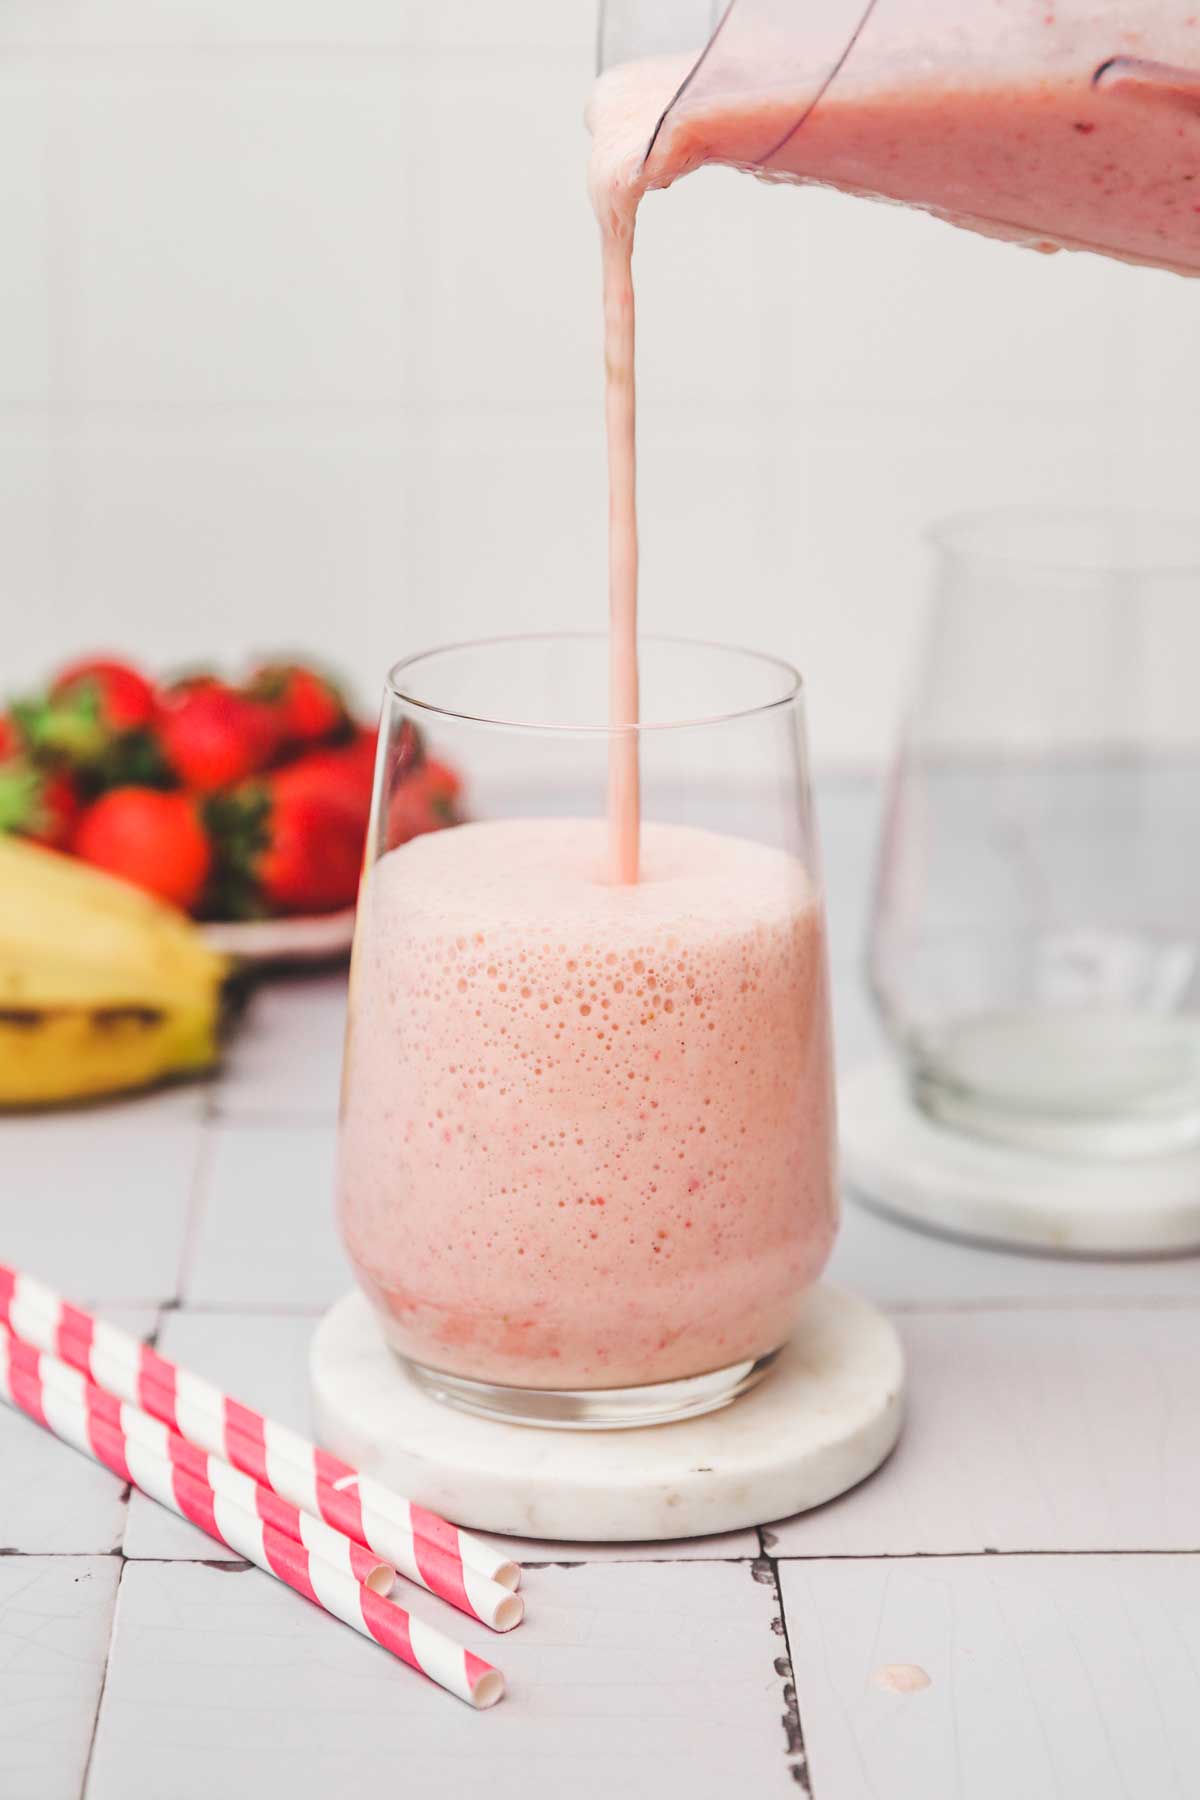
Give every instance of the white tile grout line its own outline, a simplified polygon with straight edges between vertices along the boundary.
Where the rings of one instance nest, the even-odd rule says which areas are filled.
[[[186,1207],[183,1233],[173,1293],[168,1303],[173,1311],[183,1306],[186,1286],[191,1270],[207,1197],[208,1181],[215,1152],[215,1138],[210,1115],[206,1115],[200,1130]]]
[[[330,1103],[328,1109],[318,1106],[303,1111],[269,1106],[256,1107],[226,1108],[217,1097],[212,1113],[206,1116],[204,1123],[212,1122],[224,1127],[236,1127],[248,1129],[282,1127],[328,1133],[336,1130],[337,1120],[336,1103]]]
[[[125,1562],[122,1556],[119,1563],[117,1581],[114,1589],[109,1633],[105,1648],[104,1659],[80,1787],[80,1800],[85,1800],[90,1780],[100,1721],[109,1672],[115,1648],[117,1617],[125,1568]]]
[[[124,1542],[129,1520],[132,1485],[125,1483],[121,1498],[121,1524],[117,1543],[109,1554],[118,1561],[118,1573],[113,1595],[109,1627],[92,1725],[79,1793],[81,1800],[85,1800],[89,1784],[108,1677],[115,1649],[118,1613],[125,1570],[127,1563],[124,1553]],[[155,1309],[154,1323],[143,1341],[156,1344],[164,1321],[165,1310],[162,1305]]]
[[[785,1604],[776,1561],[770,1554],[764,1530],[758,1527],[761,1555],[752,1565],[752,1578],[771,1586],[779,1613],[772,1623],[782,1640],[782,1654],[774,1659],[773,1670],[782,1683],[783,1712],[780,1721],[785,1741],[785,1755],[792,1780],[809,1800],[815,1800],[793,1667]]]
[[[1034,1557],[1107,1558],[1146,1557],[1200,1557],[1200,1547],[1126,1547],[1052,1548],[1021,1547],[1001,1549],[992,1547],[973,1550],[919,1551],[819,1552],[808,1555],[802,1553],[769,1551],[768,1555],[775,1562],[833,1563],[838,1562],[960,1561],[990,1559],[1022,1559]],[[774,1538],[769,1527],[759,1527],[764,1538]],[[524,1561],[522,1567],[535,1566]]]
[[[1002,1549],[989,1547],[973,1550],[922,1551],[786,1552],[768,1549],[762,1555],[749,1553],[739,1556],[607,1556],[595,1559],[588,1556],[520,1558],[523,1570],[575,1569],[583,1567],[750,1566],[763,1561],[809,1563],[955,1561],[1043,1558],[1101,1559],[1155,1557],[1172,1558],[1200,1558],[1200,1546],[1124,1546],[1065,1548],[1018,1547]],[[126,1556],[123,1549],[66,1551],[7,1547],[0,1549],[0,1560],[102,1560],[116,1558],[135,1564],[254,1567],[236,1554],[208,1557],[182,1556]],[[768,1539],[773,1535],[769,1526],[754,1527]],[[503,1543],[503,1534],[493,1534]]]

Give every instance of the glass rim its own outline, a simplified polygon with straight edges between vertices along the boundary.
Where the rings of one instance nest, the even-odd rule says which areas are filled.
[[[775,671],[784,679],[784,691],[770,699],[721,713],[670,720],[641,721],[623,726],[599,724],[563,724],[467,712],[421,699],[403,680],[406,671],[452,653],[525,645],[585,642],[607,647],[609,633],[597,630],[516,633],[453,641],[415,652],[390,665],[385,678],[385,691],[390,698],[430,716],[467,724],[559,735],[607,737],[688,730],[723,725],[767,714],[795,703],[803,694],[804,682],[798,670],[784,659],[738,645],[669,634],[639,634],[639,645],[672,645],[735,657]]]
[[[1167,576],[1200,575],[1200,516],[1137,507],[1032,503],[969,509],[946,516],[926,528],[925,539],[942,552],[971,557],[979,561],[1067,575],[1134,574]],[[1054,551],[1049,542],[1050,532],[1084,528],[1100,535],[1116,526],[1158,537],[1164,547],[1157,551],[1151,543],[1126,552],[1098,547],[1091,553]],[[1043,552],[1004,543],[1004,527],[1042,527],[1048,534],[1047,548]],[[1183,555],[1177,543],[1168,550],[1166,540],[1170,536],[1192,539],[1192,553]]]

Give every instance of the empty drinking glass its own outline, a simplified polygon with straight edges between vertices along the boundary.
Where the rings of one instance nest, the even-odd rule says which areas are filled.
[[[1032,509],[965,516],[936,529],[937,578],[924,655],[894,771],[879,870],[869,964],[875,998],[923,1108],[945,1122],[1000,1140],[1068,1155],[1143,1155],[1200,1142],[1200,712],[1189,673],[1200,651],[1200,523],[1161,517]]]

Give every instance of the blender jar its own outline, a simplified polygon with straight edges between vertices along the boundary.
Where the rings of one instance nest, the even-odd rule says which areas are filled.
[[[1160,0],[1134,10],[1115,0],[968,0],[733,0],[714,21],[710,3],[635,4],[622,0],[601,10],[601,106],[633,90],[646,110],[645,186],[663,186],[706,161],[732,164],[774,180],[817,183],[919,207],[965,226],[1041,248],[1079,248],[1188,273],[1200,272],[1200,19],[1186,0]]]

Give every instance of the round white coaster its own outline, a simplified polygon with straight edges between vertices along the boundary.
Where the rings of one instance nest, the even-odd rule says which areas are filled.
[[[1200,1150],[1137,1160],[1083,1161],[1008,1147],[936,1124],[914,1103],[900,1069],[890,1058],[859,1068],[839,1089],[839,1124],[842,1173],[848,1187],[864,1200],[909,1223],[995,1245],[1075,1255],[1126,1256],[1171,1254],[1200,1248]]]
[[[336,1303],[317,1329],[310,1356],[316,1435],[327,1448],[411,1498],[464,1526],[536,1538],[602,1541],[656,1540],[711,1534],[788,1516],[840,1495],[875,1470],[893,1447],[901,1425],[904,1357],[893,1326],[866,1301],[836,1288],[818,1287],[808,1299],[801,1324],[762,1383],[721,1411],[669,1425],[602,1431],[548,1430],[481,1419],[457,1411],[422,1392],[381,1338],[366,1299],[356,1292]]]

